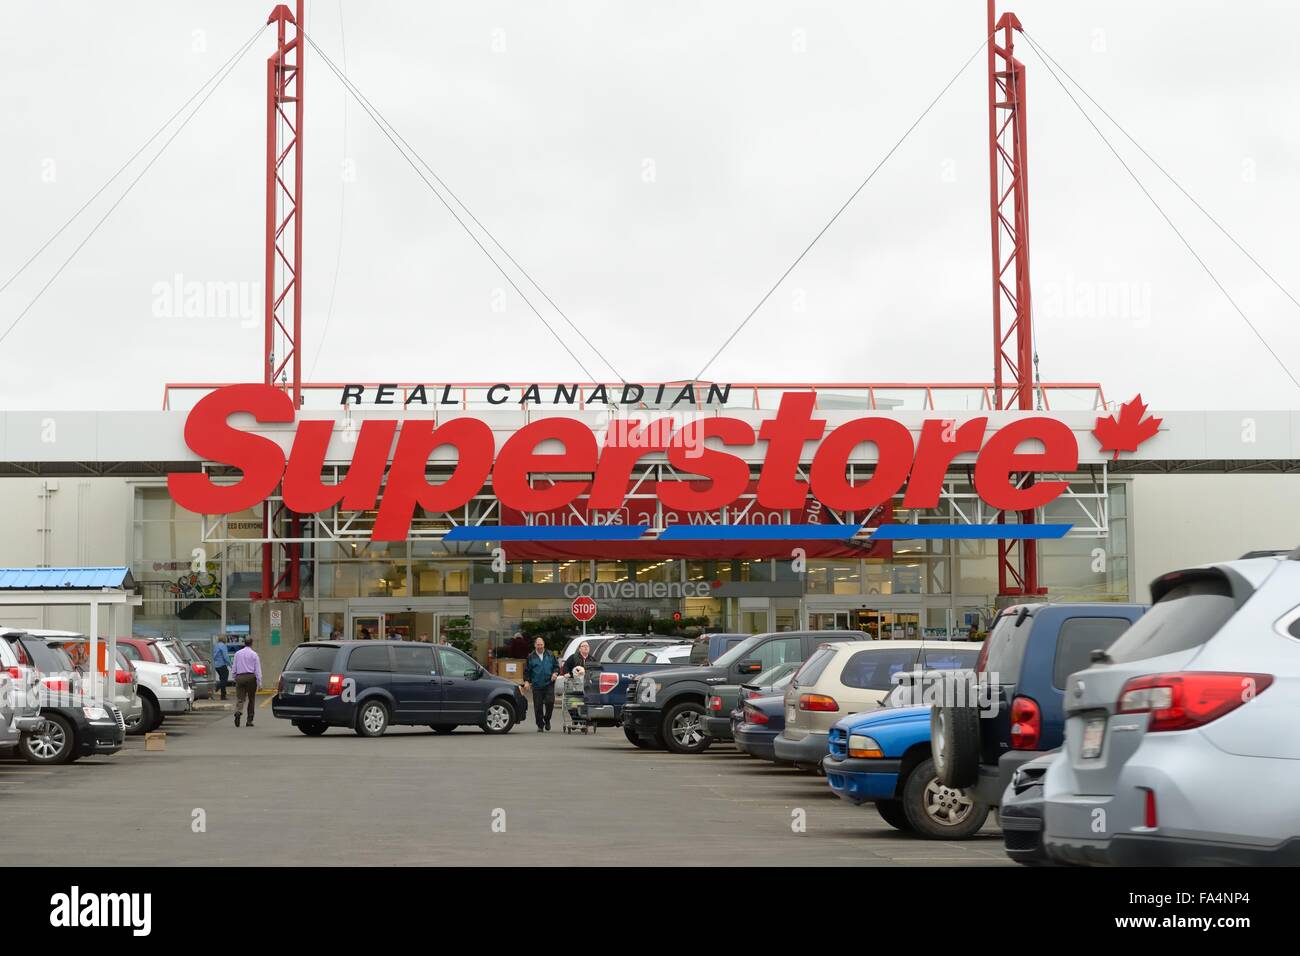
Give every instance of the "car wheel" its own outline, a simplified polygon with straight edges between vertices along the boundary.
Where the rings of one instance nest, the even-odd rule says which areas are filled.
[[[389,721],[388,709],[381,701],[371,700],[361,704],[358,710],[356,721],[356,733],[361,736],[368,737],[380,737],[386,731]]]
[[[937,775],[946,786],[960,788],[970,787],[977,782],[981,750],[978,710],[973,706],[958,706],[946,704],[931,708],[931,736],[933,757]]]
[[[655,745],[651,742],[643,738],[630,726],[625,726],[623,730],[628,741],[638,748],[643,749],[653,749]]]
[[[516,720],[513,707],[504,698],[489,702],[481,728],[486,733],[495,735],[508,733],[514,725]]]
[[[21,736],[19,747],[20,752],[28,763],[43,765],[55,765],[68,763],[73,759],[76,746],[76,736],[71,722],[58,714],[48,714],[36,729]]]
[[[305,721],[294,724],[303,734],[314,737],[323,735],[328,729],[328,724],[323,721]]]
[[[456,725],[450,724],[431,724],[430,727],[433,731],[439,734],[451,734],[455,729]]]
[[[670,752],[681,754],[698,754],[708,749],[712,741],[704,730],[704,707],[699,703],[688,701],[672,707],[665,715],[661,734],[664,744]]]
[[[157,703],[151,697],[143,696],[141,701],[142,705],[142,710],[137,733],[141,734],[151,732],[161,723],[161,713]]]
[[[974,802],[973,795],[969,789],[949,787],[938,777],[934,761],[928,758],[913,769],[904,786],[902,804],[908,821],[917,835],[925,838],[951,840],[969,838],[981,829],[989,813],[989,807]]]
[[[141,712],[133,718],[128,718],[124,716],[124,730],[126,735],[131,736],[141,735],[146,732],[145,715],[143,705]]]
[[[913,828],[910,823],[903,808],[901,800],[885,800],[876,802],[875,806],[882,819],[890,826],[900,831],[907,832],[913,832]]]

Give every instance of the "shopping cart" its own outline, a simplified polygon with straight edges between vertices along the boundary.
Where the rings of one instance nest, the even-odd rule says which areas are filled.
[[[574,673],[561,678],[562,731],[566,734],[580,732],[584,734],[590,732],[595,733],[596,725],[588,720],[584,695],[585,671],[580,665]]]

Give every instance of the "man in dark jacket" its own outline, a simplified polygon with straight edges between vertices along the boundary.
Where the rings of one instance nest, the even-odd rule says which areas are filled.
[[[531,687],[533,697],[535,718],[538,732],[549,731],[554,706],[555,682],[559,672],[559,666],[554,656],[546,651],[544,640],[540,636],[534,642],[534,652],[529,655],[525,662],[523,688],[526,694]]]

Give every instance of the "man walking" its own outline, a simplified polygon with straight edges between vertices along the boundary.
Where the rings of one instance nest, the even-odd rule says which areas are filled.
[[[235,726],[240,726],[241,712],[246,700],[247,726],[252,727],[254,723],[257,690],[262,684],[262,674],[259,657],[252,647],[252,637],[244,637],[244,646],[234,655],[232,673],[234,677],[236,692],[236,705],[234,717]]]
[[[214,643],[213,664],[218,680],[221,700],[227,700],[227,692],[226,688],[229,676],[230,664],[230,657],[228,649],[223,639],[219,639]]]
[[[549,731],[554,705],[555,690],[554,686],[558,671],[558,664],[554,656],[546,652],[544,640],[539,636],[534,642],[534,652],[528,656],[525,663],[523,688],[526,693],[531,686],[533,697],[535,718],[538,732]]]

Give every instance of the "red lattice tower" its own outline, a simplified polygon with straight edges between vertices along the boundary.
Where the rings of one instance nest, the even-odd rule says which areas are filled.
[[[301,352],[302,283],[303,91],[304,42],[299,26],[303,21],[305,0],[296,0],[296,13],[281,3],[273,9],[267,21],[276,25],[277,46],[267,62],[266,226],[265,243],[265,313],[263,367],[263,383],[284,388],[291,395],[295,409],[302,406]],[[300,596],[300,543],[279,544],[282,553],[281,572],[275,575],[275,544],[264,543],[262,557],[262,591],[253,597],[293,600]],[[289,524],[289,538],[300,538],[301,519],[268,502],[264,504],[263,533],[267,538],[276,523]]]
[[[994,0],[988,0],[988,36],[989,141],[993,287],[994,404],[997,409],[1034,410],[1034,360],[1029,255],[1028,180],[1025,67],[1014,55],[1014,37],[1022,28],[1017,16],[1008,12],[997,19]],[[1038,585],[1037,544],[1033,540],[999,540],[998,545],[999,595],[1039,595],[1047,592]],[[1034,523],[1033,510],[1018,513],[1020,523]],[[1006,515],[999,515],[999,523],[1005,522]]]

